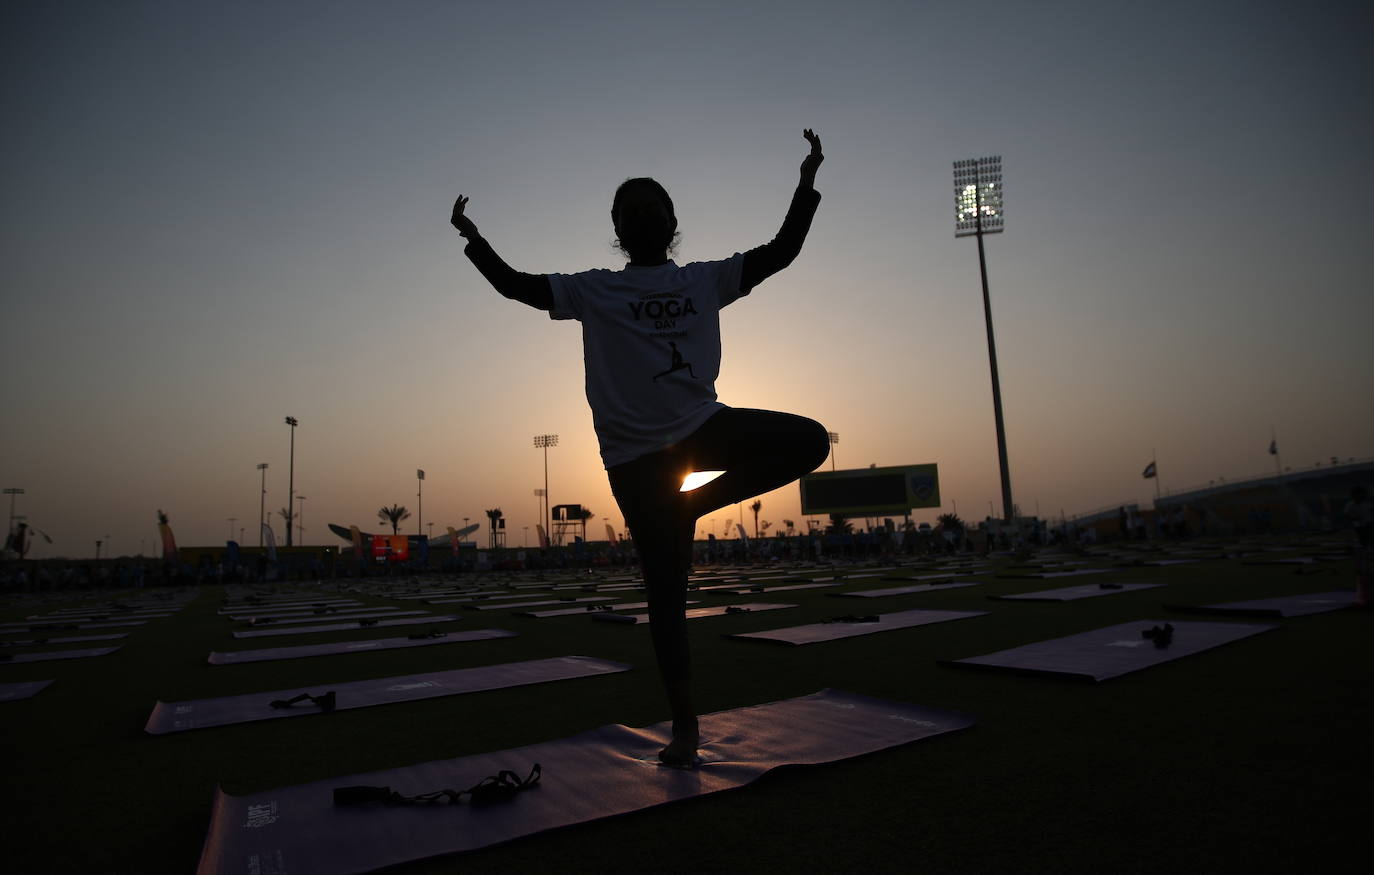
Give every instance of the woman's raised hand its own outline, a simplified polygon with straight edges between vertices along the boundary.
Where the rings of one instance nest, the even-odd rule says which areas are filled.
[[[810,128],[804,130],[804,138],[810,143],[811,151],[801,164],[801,173],[803,184],[813,184],[817,170],[824,159],[820,139]]]
[[[451,223],[461,236],[470,238],[479,236],[477,226],[464,213],[464,209],[470,199],[460,194],[454,204]]]

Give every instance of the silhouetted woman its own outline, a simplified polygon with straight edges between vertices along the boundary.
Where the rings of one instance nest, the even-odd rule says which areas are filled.
[[[698,723],[690,692],[689,650],[685,614],[686,592],[696,521],[705,514],[784,485],[821,465],[830,450],[826,430],[817,422],[790,414],[728,407],[718,401],[714,387],[720,364],[719,311],[791,263],[800,251],[820,200],[813,181],[823,156],[819,139],[809,128],[803,133],[811,148],[801,167],[801,177],[778,235],[769,243],[723,260],[679,266],[668,258],[678,236],[673,204],[665,189],[651,178],[628,178],[616,191],[610,212],[620,247],[630,260],[622,270],[597,269],[575,274],[527,274],[514,271],[495,252],[464,211],[469,198],[458,196],[450,222],[468,242],[464,253],[501,295],[549,312],[552,319],[576,319],[582,323],[587,395],[610,484],[639,552],[645,580],[654,647],[671,706],[674,739],[658,755],[667,766],[692,767],[697,761]],[[684,479],[692,472],[724,472],[703,485],[683,491]]]

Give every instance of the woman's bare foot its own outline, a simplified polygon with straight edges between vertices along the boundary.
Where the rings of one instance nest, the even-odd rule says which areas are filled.
[[[695,768],[699,761],[697,750],[699,743],[699,736],[697,722],[693,720],[690,725],[680,725],[674,722],[673,740],[658,753],[659,761],[665,765],[676,768],[688,769]]]

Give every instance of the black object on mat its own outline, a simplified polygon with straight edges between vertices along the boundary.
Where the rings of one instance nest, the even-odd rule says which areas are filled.
[[[940,664],[948,666],[1004,670],[1021,673],[1058,676],[1098,682],[1190,655],[1277,628],[1270,624],[1167,621],[1145,619],[1035,643],[981,656],[957,660],[939,660]],[[1172,638],[1163,648],[1142,634],[1167,625],[1173,626]]]
[[[974,719],[948,711],[827,690],[808,696],[701,716],[701,766],[689,771],[659,766],[655,754],[670,738],[669,722],[639,729],[613,724],[567,738],[520,748],[343,777],[237,797],[217,791],[198,871],[201,875],[241,874],[257,868],[296,875],[346,875],[488,846],[550,830],[744,786],[775,767],[836,762],[969,727]],[[543,764],[540,784],[500,805],[334,805],[333,790],[346,785],[382,786],[406,796],[467,784],[481,776],[527,770],[533,761]]]
[[[1326,593],[1295,595],[1263,599],[1247,600],[1209,605],[1164,605],[1166,610],[1194,613],[1272,617],[1291,617],[1324,613],[1354,607],[1354,591],[1337,591]]]
[[[553,658],[362,681],[305,685],[300,688],[184,702],[157,702],[144,730],[152,735],[255,721],[319,714],[320,708],[305,709],[273,706],[274,701],[290,701],[307,689],[332,691],[335,695],[335,711],[467,693],[627,671],[630,665],[581,656],[566,656]]]
[[[497,629],[483,629],[448,632],[435,632],[417,633],[419,637],[393,638],[337,642],[324,644],[260,649],[228,652],[212,652],[207,659],[211,665],[231,665],[251,662],[268,661],[434,645],[509,637],[514,637],[516,633]]]

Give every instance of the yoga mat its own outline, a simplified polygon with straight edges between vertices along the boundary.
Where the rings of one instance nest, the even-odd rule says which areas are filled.
[[[516,633],[495,629],[448,632],[444,636],[419,639],[401,638],[392,638],[298,646],[226,652],[212,652],[207,659],[211,665],[232,665],[251,662],[269,661],[348,653],[402,648],[510,637],[515,637]]]
[[[519,617],[576,617],[576,615],[584,615],[600,613],[605,614],[608,609],[612,611],[636,611],[645,609],[649,606],[649,602],[618,602],[614,604],[603,604],[596,610],[587,610],[587,607],[565,607],[544,611],[519,611]],[[696,599],[687,599],[687,604],[698,604]]]
[[[1247,600],[1209,605],[1164,605],[1166,610],[1195,613],[1224,614],[1275,617],[1289,617],[1310,615],[1345,609],[1354,605],[1354,593],[1350,591],[1338,591],[1329,593],[1295,595],[1263,599]]]
[[[363,605],[356,599],[340,599],[324,601],[299,602],[280,604],[242,604],[218,609],[217,613],[223,615],[243,612],[261,614],[265,613],[282,612],[309,611],[332,607],[337,608]]]
[[[533,607],[551,605],[593,603],[615,601],[615,596],[590,596],[576,598],[556,599],[475,605],[469,605],[468,609],[482,611]]]
[[[300,617],[270,617],[261,622],[251,624],[255,626],[282,626],[324,622],[332,620],[347,622],[363,619],[378,618],[385,618],[389,619],[407,616],[433,616],[426,611],[414,610],[386,609],[388,610],[370,610],[365,613],[342,615],[338,614]]]
[[[359,622],[340,622],[314,626],[297,626],[289,628],[266,628],[257,630],[233,632],[233,637],[238,638],[265,637],[285,635],[347,630],[356,630],[360,628],[369,628],[432,623],[440,623],[458,621],[459,617],[451,615],[438,615],[411,618],[389,619],[378,619],[369,626],[364,626]]]
[[[320,708],[308,702],[284,708],[272,708],[272,700],[287,700],[306,692],[318,696],[330,692],[335,693],[336,711],[607,674],[629,670],[630,665],[581,656],[561,657],[351,682],[311,684],[292,689],[182,702],[157,702],[144,730],[152,735],[247,722],[322,713]]]
[[[1152,640],[1142,637],[1142,631],[1164,625],[1167,621],[1145,619],[1035,643],[990,654],[958,660],[939,660],[940,664],[955,667],[1002,669],[1021,673],[1044,674],[1099,682],[1200,652],[1276,628],[1275,625],[1186,621],[1168,621],[1174,628],[1173,640],[1166,648],[1158,648]]]
[[[88,642],[95,641],[123,639],[128,637],[128,633],[75,636],[49,638],[39,638],[35,639],[0,642],[0,647],[10,647],[33,646],[48,644]]]
[[[564,739],[503,751],[347,776],[242,796],[217,791],[197,875],[289,874],[294,875],[349,875],[488,846],[550,830],[744,786],[776,767],[837,762],[966,728],[975,722],[970,716],[828,689],[808,696],[701,716],[702,765],[691,772],[659,766],[655,754],[671,738],[668,722],[644,728],[609,725]],[[506,768],[526,777],[535,762],[543,766],[540,783],[507,801],[483,805],[335,806],[331,792],[341,786],[387,786],[406,795],[446,788],[463,789]],[[670,854],[674,842],[711,841],[709,836],[665,838],[664,854]],[[588,848],[584,865],[599,853],[614,855],[614,847]],[[561,869],[560,861],[549,860],[550,872]]]
[[[793,584],[773,586],[756,586],[731,590],[734,595],[748,595],[754,593],[764,593],[834,587],[839,583],[825,583],[809,582],[802,584]]]
[[[102,656],[120,649],[119,647],[108,647],[104,648],[78,649],[18,654],[4,654],[10,658],[0,660],[0,665],[8,664],[73,659]]]
[[[145,625],[146,621],[136,620],[105,622],[75,622],[68,620],[49,620],[45,621],[0,624],[0,634],[13,634],[18,632],[31,631],[78,629],[90,629],[137,626]]]
[[[1048,579],[1106,573],[1115,569],[1078,569],[1070,571],[1017,574],[999,574],[998,578],[1023,579]]]
[[[847,597],[870,598],[929,592],[941,590],[980,585],[978,581],[968,581],[942,584],[925,584],[869,590],[864,591],[827,593],[827,595],[835,597]]]
[[[9,701],[15,701],[32,697],[54,682],[53,680],[34,681],[11,683],[0,683],[0,702]]]
[[[1138,584],[1122,583],[1109,588],[1104,588],[1098,584],[1089,584],[1010,595],[988,596],[989,599],[998,600],[1047,601],[1070,601],[1164,586],[1161,584]]]
[[[688,620],[706,617],[722,616],[728,614],[757,612],[798,607],[792,604],[768,603],[750,603],[733,606],[734,610],[726,606],[716,606],[686,609],[685,615]],[[589,612],[595,620],[625,624],[646,624],[650,622],[648,613],[631,615],[607,612]]]
[[[841,621],[803,625],[766,631],[734,634],[726,637],[757,640],[796,645],[805,645],[878,633],[888,631],[987,615],[984,611],[911,610],[878,615],[878,622]]]

